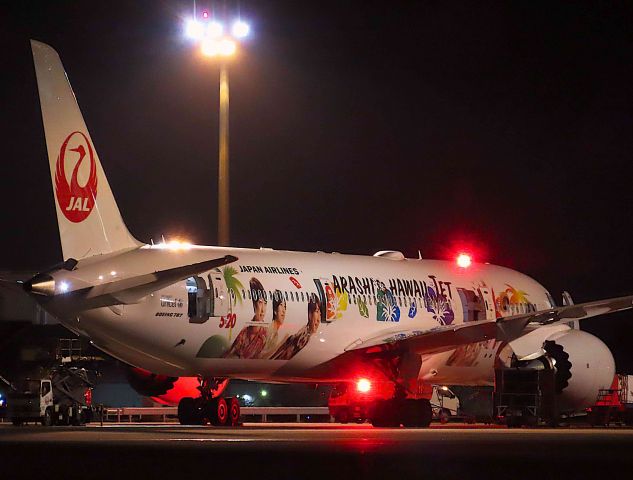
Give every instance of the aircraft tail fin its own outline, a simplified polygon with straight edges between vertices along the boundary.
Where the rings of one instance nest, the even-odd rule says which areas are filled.
[[[55,199],[57,218],[64,259],[73,258],[77,259],[129,249],[141,245],[129,232],[124,223],[86,126],[70,83],[57,52],[47,44],[31,40],[43,122],[49,159],[49,164]]]

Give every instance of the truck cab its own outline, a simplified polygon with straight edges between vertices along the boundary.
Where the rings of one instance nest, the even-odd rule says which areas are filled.
[[[62,365],[49,370],[46,375],[38,378],[28,377],[18,381],[13,391],[9,395],[7,401],[8,410],[7,414],[13,424],[19,426],[26,422],[40,422],[43,426],[58,425],[82,425],[91,420],[94,413],[89,398],[94,382],[89,376],[96,374],[83,368],[69,367]]]
[[[9,394],[7,401],[8,415],[11,419],[14,425],[20,425],[27,421],[39,421],[44,425],[50,425],[52,422],[53,393],[52,384],[50,379],[33,379],[27,378],[19,384],[16,391]]]

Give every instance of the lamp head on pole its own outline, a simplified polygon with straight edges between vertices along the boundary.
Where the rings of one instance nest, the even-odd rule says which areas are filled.
[[[187,19],[185,23],[185,36],[198,43],[202,54],[207,57],[231,57],[236,55],[239,41],[249,36],[250,32],[250,25],[240,19],[235,20],[229,27],[215,18],[211,19],[208,11],[203,11],[202,16],[202,21],[198,21],[195,17]]]

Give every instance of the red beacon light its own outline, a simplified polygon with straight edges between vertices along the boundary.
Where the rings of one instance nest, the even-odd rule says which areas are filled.
[[[204,19],[208,19],[209,17],[209,12],[205,10],[205,11],[202,12],[202,16]]]
[[[466,268],[470,267],[472,263],[472,259],[471,256],[465,253],[462,253],[457,256],[456,262],[457,264],[460,268]]]
[[[371,383],[368,379],[364,378],[362,378],[357,381],[356,387],[358,391],[362,393],[366,393],[370,391],[371,389]]]

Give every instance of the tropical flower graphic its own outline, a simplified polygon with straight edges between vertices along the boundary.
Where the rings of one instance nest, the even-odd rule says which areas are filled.
[[[413,318],[416,316],[417,312],[417,307],[416,302],[417,301],[413,300],[408,313],[409,318]]]
[[[366,302],[359,298],[357,303],[358,305],[359,313],[362,317],[369,318],[369,311]]]
[[[239,279],[234,276],[238,273],[234,267],[230,266],[226,266],[223,270],[223,275],[231,300],[230,304],[231,306],[231,313],[232,311],[233,302],[242,303],[242,298],[239,292],[244,289],[242,284]]]
[[[231,266],[227,266],[222,269],[223,276],[229,296],[229,313],[233,314],[233,308],[235,303],[242,304],[242,297],[239,291],[244,289],[243,285],[237,277],[236,278],[237,270]],[[229,340],[231,339],[233,327],[231,326],[229,330]]]
[[[330,285],[326,285],[325,290],[327,301],[327,310],[326,317],[328,321],[332,321],[341,318],[349,303],[348,293],[338,291],[334,292]]]
[[[399,322],[400,316],[400,310],[391,291],[384,289],[379,289],[377,296],[377,321],[395,322]]]
[[[500,293],[500,295],[496,298],[496,302],[498,310],[502,312],[507,312],[510,308],[510,306],[527,305],[530,303],[527,297],[529,295],[525,292],[517,289],[506,283],[506,290]]]
[[[454,313],[448,300],[444,295],[435,292],[433,288],[429,286],[426,297],[427,303],[427,310],[433,314],[433,318],[442,325],[450,325],[454,319]]]

